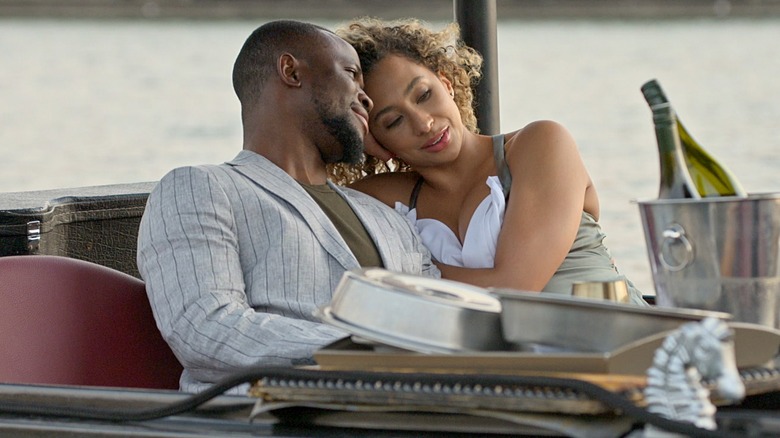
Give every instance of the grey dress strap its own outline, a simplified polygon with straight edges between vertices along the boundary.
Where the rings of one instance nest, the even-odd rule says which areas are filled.
[[[508,198],[511,186],[511,175],[505,159],[504,138],[504,134],[498,134],[493,136],[493,147],[494,155],[497,171],[497,175],[501,183],[505,198]]]

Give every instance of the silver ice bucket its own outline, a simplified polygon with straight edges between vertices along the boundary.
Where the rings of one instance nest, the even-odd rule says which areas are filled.
[[[656,293],[657,306],[700,309],[732,313],[736,321],[755,323],[780,329],[780,193],[753,194],[746,198],[727,197],[717,198],[638,201]]]

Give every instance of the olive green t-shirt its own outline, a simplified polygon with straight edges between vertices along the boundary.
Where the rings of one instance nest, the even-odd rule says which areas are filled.
[[[374,242],[359,219],[346,201],[328,185],[309,185],[300,183],[301,185],[319,205],[335,226],[356,258],[361,267],[383,267],[383,263]]]

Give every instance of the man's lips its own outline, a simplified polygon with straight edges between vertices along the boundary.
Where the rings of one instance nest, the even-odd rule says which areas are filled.
[[[369,131],[368,122],[368,114],[364,111],[366,110],[362,110],[362,107],[353,107],[352,109],[353,111],[361,122],[364,127],[366,135]]]

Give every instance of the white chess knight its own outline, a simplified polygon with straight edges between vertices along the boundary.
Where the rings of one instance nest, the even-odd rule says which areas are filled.
[[[644,392],[649,411],[669,419],[684,422],[689,422],[700,428],[713,430],[717,428],[714,418],[716,409],[710,400],[710,391],[702,385],[702,380],[707,379],[715,382],[718,394],[725,399],[733,401],[741,400],[745,393],[744,385],[737,370],[734,349],[733,332],[723,320],[709,317],[699,322],[687,323],[669,335],[655,353],[652,366],[648,369],[647,386]],[[667,437],[676,435],[649,425],[645,428],[645,437]]]

